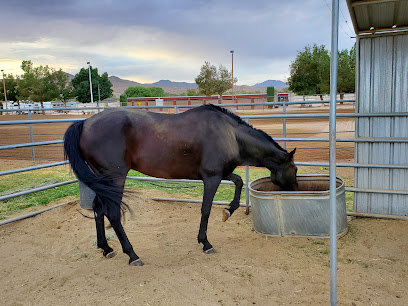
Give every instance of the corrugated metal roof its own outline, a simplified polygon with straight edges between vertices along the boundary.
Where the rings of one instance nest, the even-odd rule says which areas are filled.
[[[347,0],[348,7],[356,34],[360,34],[376,32],[408,30],[408,0]]]

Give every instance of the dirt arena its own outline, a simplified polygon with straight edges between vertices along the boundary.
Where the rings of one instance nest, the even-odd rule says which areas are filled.
[[[210,218],[208,236],[218,253],[210,255],[204,254],[196,241],[200,217],[200,206],[196,204],[163,203],[151,200],[151,196],[167,196],[156,191],[140,191],[126,201],[136,213],[131,221],[129,215],[124,227],[134,248],[145,264],[142,268],[127,266],[128,257],[121,252],[117,238],[110,234],[110,244],[119,254],[111,259],[103,258],[101,252],[95,248],[95,230],[93,220],[85,219],[79,212],[79,204],[66,205],[33,218],[20,221],[0,227],[0,277],[1,305],[219,305],[329,305],[329,240],[288,237],[269,237],[253,232],[252,215],[246,216],[242,207],[225,223],[221,221],[221,207],[215,205]],[[349,233],[338,241],[338,305],[408,305],[408,299],[408,222],[370,219],[349,219]]]
[[[145,264],[142,268],[127,266],[127,256],[122,253],[116,236],[109,230],[110,244],[119,254],[114,258],[106,260],[95,246],[96,240],[94,221],[81,216],[78,203],[69,204],[37,216],[0,227],[0,288],[2,305],[293,305],[328,305],[330,297],[329,262],[329,240],[291,237],[268,237],[254,232],[251,214],[247,216],[241,207],[226,223],[221,221],[221,207],[215,205],[210,218],[208,236],[218,253],[211,255],[204,254],[196,240],[200,218],[200,205],[152,201],[152,197],[169,196],[158,191],[138,190],[125,199],[136,215],[132,218],[128,213],[124,227],[137,253]],[[338,241],[338,305],[408,305],[408,256],[408,221],[364,219],[349,219],[349,233]],[[328,129],[327,120],[290,120],[287,135],[297,137],[328,137]],[[324,161],[328,155],[327,144],[321,142],[313,144],[290,143],[287,148],[298,147],[296,157],[298,161]],[[68,124],[34,125],[35,141],[60,139]],[[1,145],[30,141],[17,139],[17,135],[23,135],[27,126],[1,126]],[[62,149],[58,146],[47,149],[36,148],[37,163],[62,160]],[[275,137],[281,137],[280,123],[273,121],[250,121],[254,126],[263,129]],[[353,149],[346,143],[338,145],[338,159],[342,161],[353,160]],[[338,121],[339,138],[355,125],[348,119]],[[19,150],[22,167],[31,159],[31,149]],[[339,111],[352,112],[346,106]],[[10,120],[8,116],[0,116],[1,120]],[[353,173],[340,169],[346,175]],[[313,111],[325,111],[316,107]],[[44,119],[40,116],[33,119]]]

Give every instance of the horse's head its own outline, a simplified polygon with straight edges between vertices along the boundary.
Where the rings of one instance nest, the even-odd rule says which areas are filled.
[[[295,165],[293,156],[295,155],[296,148],[286,155],[284,162],[271,168],[271,179],[274,184],[278,186],[284,190],[291,191],[296,191],[298,187],[297,179],[296,178],[297,172],[297,168]]]

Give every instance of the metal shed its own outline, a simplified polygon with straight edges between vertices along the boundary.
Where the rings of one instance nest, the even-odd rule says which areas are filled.
[[[382,214],[389,215],[408,215],[408,119],[406,115],[408,111],[408,0],[359,1],[347,0],[348,7],[357,37],[356,60],[356,137],[367,141],[355,143],[355,161],[360,166],[355,168],[354,185],[356,189],[354,200],[354,211],[362,213]],[[363,116],[367,114],[373,117]]]

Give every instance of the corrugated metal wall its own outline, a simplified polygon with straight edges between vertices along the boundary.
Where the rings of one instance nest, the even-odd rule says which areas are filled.
[[[357,80],[356,113],[383,113],[408,112],[408,33],[403,34],[379,36],[359,37],[357,60]],[[358,164],[375,164],[408,165],[408,143],[356,143],[355,159]],[[355,187],[360,188],[390,190],[408,190],[408,169],[383,169],[355,168]],[[400,215],[408,215],[408,195],[368,193],[356,192],[354,199],[354,208],[357,212]],[[362,118],[356,119],[356,137],[403,137],[408,138],[408,126],[406,117],[380,117],[376,118]]]

